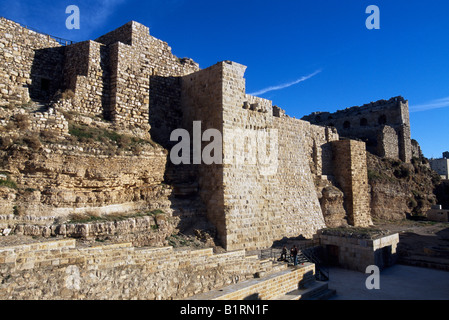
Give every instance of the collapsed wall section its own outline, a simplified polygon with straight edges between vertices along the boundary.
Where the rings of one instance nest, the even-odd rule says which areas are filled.
[[[275,192],[275,201],[282,207],[284,212],[283,223],[289,224],[291,228],[286,236],[291,237],[301,235],[307,238],[311,237],[320,229],[324,228],[325,224],[317,194],[315,189],[314,178],[310,164],[324,163],[318,159],[314,162],[310,154],[307,150],[309,146],[317,143],[310,139],[312,133],[310,123],[290,118],[275,118],[274,125],[279,131],[280,142],[279,143],[279,168],[277,174],[278,188]],[[318,144],[316,148],[320,149],[328,143],[323,143],[322,145]]]

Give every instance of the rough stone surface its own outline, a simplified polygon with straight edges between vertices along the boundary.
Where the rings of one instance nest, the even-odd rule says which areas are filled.
[[[216,226],[221,240],[227,248],[235,248],[243,247],[251,249],[270,246],[277,238],[301,236],[310,237],[319,229],[325,226],[319,202],[315,190],[311,168],[313,162],[316,171],[330,170],[330,158],[320,155],[312,158],[313,148],[318,149],[339,137],[335,133],[329,134],[328,129],[312,126],[306,122],[285,116],[274,117],[271,101],[250,96],[245,93],[245,83],[244,74],[246,67],[237,63],[226,61],[183,78],[183,105],[186,124],[191,124],[195,121],[201,121],[203,129],[216,128],[223,134],[224,164],[200,166],[199,177],[201,193],[208,209],[208,217]]]
[[[75,240],[62,240],[0,248],[0,299],[5,300],[69,300],[130,300],[134,299],[151,300],[161,300],[184,299],[194,295],[253,278],[255,273],[269,273],[277,270],[271,261],[258,260],[256,256],[246,256],[243,250],[218,254],[214,254],[212,249],[192,250],[175,250],[171,247],[136,249],[128,243],[83,248],[76,245]]]
[[[370,209],[370,189],[368,181],[367,164],[365,146],[363,142],[348,140],[332,141],[334,157],[339,160],[334,162],[334,174],[338,183],[345,195],[345,207],[347,211],[349,225],[365,227],[372,224]]]
[[[367,150],[380,156],[390,157],[400,159],[405,162],[409,162],[412,158],[412,150],[409,115],[408,101],[401,97],[396,97],[387,101],[381,100],[364,105],[360,107],[354,107],[332,113],[326,112],[316,112],[302,118],[315,124],[330,126],[337,128],[339,136],[356,139],[360,139],[367,143]]]
[[[381,270],[394,264],[398,257],[396,251],[399,241],[399,234],[396,233],[391,235],[378,237],[374,239],[362,239],[343,237],[321,234],[319,235],[322,245],[326,247],[329,252],[329,246],[334,247],[332,254],[337,260],[338,265],[350,269],[365,272],[367,267],[373,265],[378,266]]]
[[[225,60],[203,70],[190,59],[174,57],[168,44],[151,36],[148,27],[133,21],[96,39],[62,47],[48,36],[34,33],[9,20],[1,19],[2,43],[0,73],[5,75],[11,70],[25,72],[23,79],[29,86],[28,97],[54,98],[44,111],[29,114],[31,131],[52,133],[59,136],[71,136],[70,126],[79,124],[116,133],[127,133],[143,139],[152,139],[160,145],[136,155],[130,154],[114,155],[82,145],[40,145],[35,141],[35,149],[14,145],[3,155],[8,158],[4,166],[18,187],[18,192],[2,192],[2,207],[6,214],[25,212],[32,216],[66,216],[71,213],[91,211],[100,214],[135,211],[161,208],[187,225],[204,216],[215,226],[219,240],[226,249],[253,249],[269,247],[278,239],[302,236],[309,238],[327,225],[347,221],[354,225],[368,225],[370,221],[369,187],[366,181],[366,160],[364,142],[338,142],[341,136],[379,135],[377,147],[387,156],[409,159],[411,153],[407,102],[400,97],[341,112],[335,118],[334,128],[314,125],[309,122],[292,118],[268,100],[246,94],[245,74],[246,66]],[[169,138],[174,129],[185,128],[192,134],[193,121],[201,121],[202,130],[215,129],[222,134],[223,162],[215,164],[186,164],[175,166],[168,158],[170,149],[176,143]],[[23,87],[20,74],[9,77],[0,100],[4,105],[14,100],[14,88]],[[0,122],[4,128],[23,125],[27,111],[6,111]],[[326,176],[330,177],[329,187],[339,187],[343,194],[343,208],[341,194],[318,190],[315,181]],[[345,119],[359,111],[360,129],[352,124],[343,131]],[[22,129],[18,128],[14,134],[19,135]],[[365,139],[371,149],[371,139]],[[52,95],[59,90],[60,96]],[[203,141],[202,148],[208,145]]]

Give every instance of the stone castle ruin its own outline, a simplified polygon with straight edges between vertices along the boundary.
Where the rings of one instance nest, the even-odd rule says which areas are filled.
[[[344,137],[363,140],[367,145],[367,150],[381,157],[399,159],[405,162],[410,162],[412,158],[412,147],[408,106],[408,102],[401,97],[396,97],[387,101],[383,100],[375,102],[359,107],[354,107],[332,113],[326,112],[316,112],[308,116],[302,118],[314,124],[335,127],[340,135]]]
[[[23,105],[35,100],[48,108],[30,114],[30,128],[38,133],[47,130],[63,136],[70,135],[69,112],[85,124],[108,126],[121,133],[128,133],[143,139],[151,139],[158,144],[154,151],[137,156],[108,157],[98,152],[77,149],[70,152],[56,145],[48,146],[49,153],[28,158],[24,165],[9,159],[3,166],[19,184],[33,189],[26,205],[29,216],[63,216],[72,210],[134,210],[150,207],[156,203],[181,219],[188,217],[192,220],[204,218],[215,227],[219,243],[228,250],[267,248],[281,238],[312,237],[319,230],[331,225],[371,226],[370,199],[366,155],[367,150],[380,156],[411,161],[410,127],[407,100],[396,98],[334,113],[316,113],[301,120],[290,117],[281,109],[268,100],[246,94],[244,77],[246,66],[230,61],[223,61],[204,69],[190,59],[174,57],[168,44],[151,36],[148,27],[133,21],[95,40],[63,46],[50,37],[27,29],[14,22],[0,18],[0,105],[6,108],[12,104]],[[265,165],[258,160],[240,163],[230,162],[208,165],[173,165],[167,157],[174,142],[169,139],[171,132],[181,127],[192,133],[193,121],[201,121],[203,130],[216,129],[222,134],[224,158],[237,155],[249,158],[255,141],[244,142],[243,146],[236,144],[235,132],[253,132],[263,135],[276,134],[276,170],[267,174],[259,169]],[[11,211],[18,199],[11,195],[2,199],[2,208]],[[0,122],[5,127],[15,117],[5,115]],[[164,187],[172,186],[174,190],[167,198]],[[70,99],[56,94],[70,92]],[[176,201],[185,207],[180,209],[175,205]]]

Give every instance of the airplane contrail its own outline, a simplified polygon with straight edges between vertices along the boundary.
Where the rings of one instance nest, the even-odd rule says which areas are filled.
[[[431,110],[436,109],[449,107],[449,97],[445,97],[447,98],[438,99],[422,104],[418,105],[414,105],[410,106],[410,112],[415,112]]]
[[[322,70],[318,70],[313,73],[309,75],[305,76],[302,77],[292,82],[287,83],[276,86],[272,86],[258,91],[250,94],[254,96],[261,95],[268,92],[284,89],[292,86],[305,81],[313,77],[321,72],[322,72]]]

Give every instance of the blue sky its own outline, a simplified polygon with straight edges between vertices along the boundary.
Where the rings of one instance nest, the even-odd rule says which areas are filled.
[[[325,0],[309,1],[301,0],[273,1],[233,0],[227,1],[207,0],[152,0],[60,1],[0,0],[0,15],[53,35],[77,41],[94,39],[132,20],[148,25],[152,35],[169,43],[175,56],[192,58],[204,68],[223,60],[231,60],[246,65],[247,91],[271,100],[297,119],[314,111],[332,111],[401,95],[410,101],[412,137],[419,141],[426,157],[438,157],[449,148],[449,0],[418,1],[392,0],[355,0],[333,1]],[[65,26],[66,15],[65,10],[68,5],[79,5],[81,16],[81,29],[69,31]],[[369,16],[365,11],[369,5],[377,5],[380,10],[380,30],[368,30],[364,23]]]

